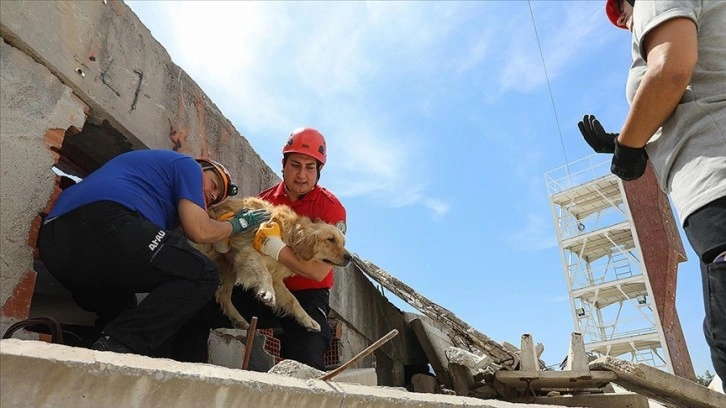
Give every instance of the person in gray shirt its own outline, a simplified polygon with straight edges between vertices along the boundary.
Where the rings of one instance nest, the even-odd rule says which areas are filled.
[[[632,63],[627,80],[626,93],[630,108],[620,133],[607,133],[593,115],[586,115],[578,125],[587,143],[598,153],[613,153],[611,171],[624,180],[635,180],[644,173],[647,161],[651,161],[662,190],[670,194],[689,242],[700,259],[705,309],[704,330],[715,371],[723,381],[726,377],[726,31],[726,1],[690,0],[652,1],[606,0],[606,13],[613,24],[632,32]]]

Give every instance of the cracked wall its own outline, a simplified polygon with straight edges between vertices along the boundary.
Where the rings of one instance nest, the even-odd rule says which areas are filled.
[[[47,207],[52,196],[58,196],[54,189],[55,177],[50,170],[56,161],[50,147],[58,141],[57,135],[63,135],[66,129],[72,127],[81,128],[86,118],[87,106],[82,102],[46,68],[36,63],[23,52],[3,42],[0,46],[0,124],[0,171],[0,232],[0,250],[2,261],[0,275],[0,301],[2,315],[14,318],[25,318],[36,277],[32,269],[33,253],[28,242],[31,238],[31,228],[36,233],[39,226],[37,215]]]

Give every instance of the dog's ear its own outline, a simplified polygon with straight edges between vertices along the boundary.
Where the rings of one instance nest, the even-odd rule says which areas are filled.
[[[294,246],[295,250],[302,259],[308,261],[312,259],[314,255],[315,251],[315,246],[317,239],[317,232],[309,231],[300,231],[302,232],[299,236],[299,238]]]

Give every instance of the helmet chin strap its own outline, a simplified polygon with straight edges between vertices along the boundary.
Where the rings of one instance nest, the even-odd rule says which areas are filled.
[[[287,183],[284,183],[284,189],[286,193],[288,196],[289,197],[293,195],[295,196],[295,200],[299,200],[305,197],[307,193],[299,194],[299,195],[294,193],[288,188]]]

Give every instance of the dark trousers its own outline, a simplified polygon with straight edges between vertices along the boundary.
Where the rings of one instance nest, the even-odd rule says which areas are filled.
[[[292,292],[303,308],[321,327],[321,332],[309,332],[290,316],[279,316],[268,306],[258,300],[252,291],[236,286],[232,295],[233,303],[243,317],[249,322],[254,315],[258,318],[257,329],[282,328],[283,334],[281,340],[281,358],[297,361],[320,370],[325,370],[323,357],[331,341],[331,328],[327,320],[329,312],[329,289],[314,289]],[[212,300],[192,319],[179,331],[174,342],[173,358],[181,361],[202,362],[206,361],[207,349],[207,340],[210,329],[223,327],[231,328],[232,324],[222,313],[216,301]]]
[[[713,262],[715,257],[726,249],[726,196],[710,203],[696,211],[687,218],[684,224],[684,229],[691,245],[700,259],[705,310],[704,333],[711,352],[711,359],[716,372],[726,385],[726,262]]]
[[[106,200],[82,206],[43,225],[39,233],[38,246],[41,259],[52,275],[71,292],[75,301],[81,308],[99,314],[98,324],[103,327],[103,333],[114,338],[139,354],[151,355],[175,333],[180,327],[212,298],[220,282],[216,266],[207,258],[189,244],[184,236],[158,227],[121,205]],[[149,293],[144,300],[135,306],[135,293]]]

